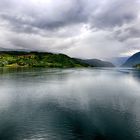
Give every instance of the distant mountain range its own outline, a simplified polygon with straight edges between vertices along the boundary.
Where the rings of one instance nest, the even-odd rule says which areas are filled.
[[[0,67],[55,67],[64,68],[81,67],[114,67],[114,65],[113,64],[109,62],[103,61],[96,59],[90,59],[84,60],[82,59],[72,58],[64,54],[57,54],[45,52],[35,52],[17,51],[0,51]]]
[[[113,65],[115,64],[119,65],[122,63],[124,63],[120,66],[125,67],[140,67],[140,52],[138,52],[133,55],[129,58],[125,57],[120,57],[112,59],[112,61],[111,62],[105,61],[104,61],[97,59],[86,59],[72,58],[64,54],[57,54],[45,52],[32,52],[19,50],[17,51],[10,51],[6,50],[2,51],[3,49],[1,50],[0,51],[0,67],[58,67],[63,68],[82,67],[116,67]],[[113,64],[114,63],[110,63],[113,62],[115,63]]]
[[[136,53],[129,58],[128,59],[122,66],[125,67],[135,67],[136,65],[140,65],[140,52],[138,52]]]
[[[16,52],[31,52],[31,50],[22,49],[18,49],[14,50],[16,49],[4,48],[0,47],[0,52],[13,52],[11,51]]]
[[[126,59],[127,61],[129,57],[114,57],[107,60],[109,61],[115,65],[116,66],[120,66],[126,62]]]
[[[110,62],[104,61],[97,59],[77,59],[78,61],[89,65],[91,66],[98,67],[116,67]]]

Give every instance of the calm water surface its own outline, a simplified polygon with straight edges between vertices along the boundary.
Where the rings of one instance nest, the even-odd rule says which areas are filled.
[[[140,71],[132,69],[1,69],[0,70],[0,140],[140,140]]]

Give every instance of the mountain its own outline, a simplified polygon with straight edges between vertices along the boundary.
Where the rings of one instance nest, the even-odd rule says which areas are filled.
[[[85,59],[87,60],[81,59],[76,59],[80,62],[85,63],[91,66],[98,67],[116,67],[111,63],[106,61],[102,61],[97,59]]]
[[[126,60],[130,57],[114,57],[107,60],[117,66],[120,66],[126,62]]]
[[[140,52],[138,52],[136,53],[129,58],[122,66],[125,67],[133,67],[139,64],[140,64]]]
[[[44,52],[36,52],[14,51],[0,51],[0,67],[46,67],[51,68],[49,67],[64,68],[81,67],[88,67],[89,65],[82,62],[80,62],[75,59],[63,54],[56,54]]]
[[[15,49],[10,48],[12,49],[8,48],[4,48],[0,47],[0,52],[13,52],[11,51],[16,52],[29,52],[32,50],[20,49],[16,49],[16,51],[15,50]]]

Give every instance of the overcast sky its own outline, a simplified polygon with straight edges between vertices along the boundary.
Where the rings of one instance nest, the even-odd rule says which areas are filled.
[[[140,0],[0,0],[0,49],[18,49],[33,50],[55,52],[64,53],[73,57],[88,58],[98,58],[102,59],[107,58],[121,56],[127,56],[132,54],[140,50]]]

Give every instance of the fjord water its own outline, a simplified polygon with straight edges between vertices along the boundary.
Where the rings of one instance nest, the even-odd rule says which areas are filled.
[[[133,69],[15,69],[1,68],[0,71],[0,140],[139,140],[140,138],[140,71]]]

